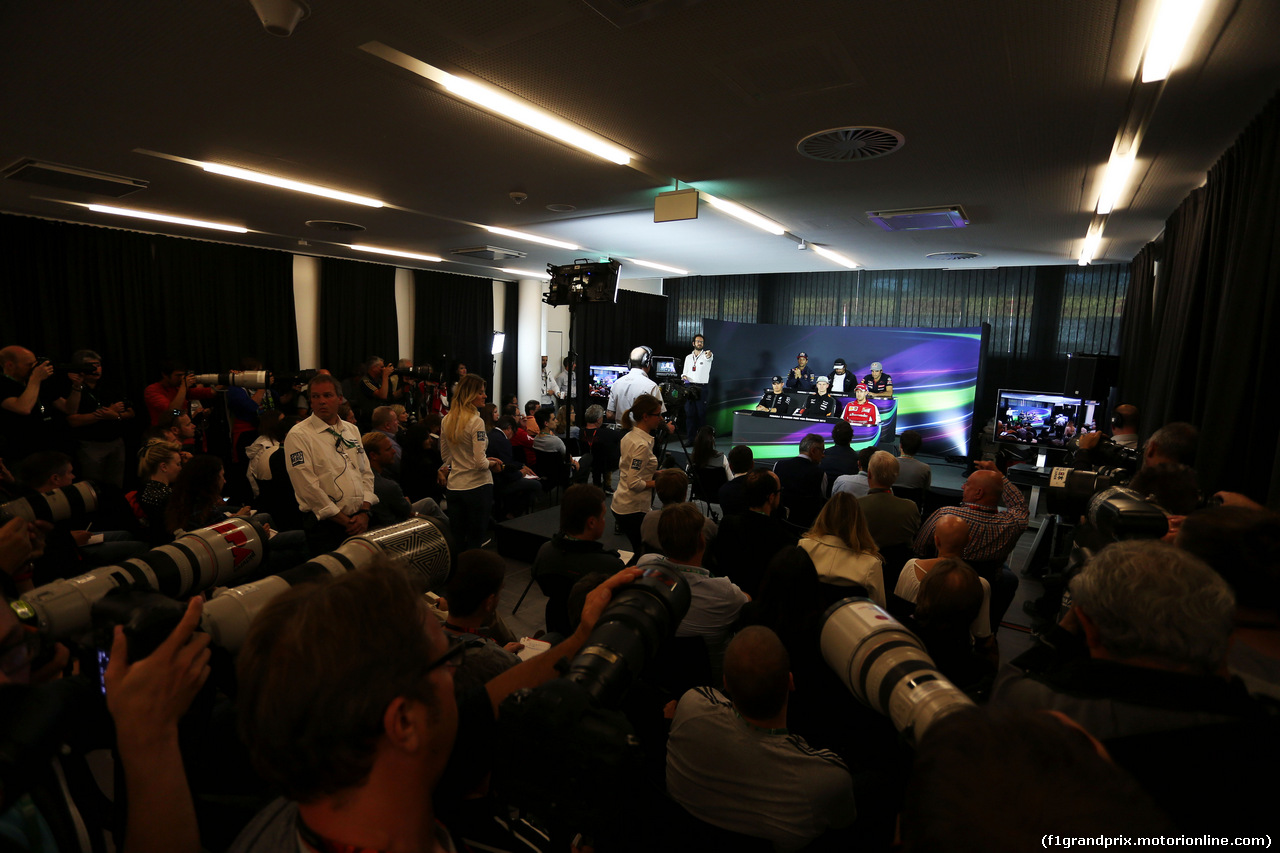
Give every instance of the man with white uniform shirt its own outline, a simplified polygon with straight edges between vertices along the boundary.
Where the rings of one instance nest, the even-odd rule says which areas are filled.
[[[666,413],[660,390],[655,382],[647,376],[652,353],[649,347],[641,345],[633,349],[629,358],[630,370],[628,374],[615,381],[611,389],[606,412],[607,416],[619,421],[622,415],[629,410],[639,396],[646,393],[660,401],[660,411]],[[666,426],[669,432],[674,432],[674,424],[668,422]]]
[[[693,337],[693,351],[685,357],[681,379],[695,390],[697,399],[690,395],[686,400],[685,406],[686,416],[686,433],[690,436],[694,436],[705,422],[709,376],[713,357],[712,353],[705,349],[705,340],[702,334]]]
[[[363,533],[368,527],[371,506],[378,501],[374,491],[374,474],[365,454],[358,427],[339,418],[340,391],[336,381],[330,375],[318,375],[312,379],[309,390],[312,415],[290,430],[284,445],[289,476],[304,517],[304,525],[310,554],[315,555],[331,551],[345,539]]]

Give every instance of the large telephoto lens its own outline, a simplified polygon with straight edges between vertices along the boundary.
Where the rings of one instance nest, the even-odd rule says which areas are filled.
[[[456,551],[449,533],[429,518],[416,518],[345,540],[338,548],[287,571],[247,584],[222,591],[204,605],[201,628],[211,635],[215,644],[234,652],[241,647],[253,620],[267,603],[294,585],[327,576],[336,576],[369,567],[381,554],[403,560],[423,589],[442,588],[456,562]]]
[[[826,662],[860,701],[889,718],[897,729],[914,745],[930,725],[956,711],[974,704],[939,672],[918,638],[880,607],[867,598],[849,598],[835,604],[824,614],[819,646]]]
[[[220,385],[230,387],[237,387],[255,390],[259,390],[269,388],[272,382],[270,371],[258,371],[229,372],[206,374],[192,374],[192,381],[196,384],[210,386]]]
[[[22,518],[30,522],[41,521],[55,523],[74,518],[81,518],[97,510],[98,496],[92,483],[86,481],[77,483],[47,492],[16,499],[0,505],[0,525],[16,517]]]
[[[185,597],[217,585],[229,583],[249,573],[262,562],[267,546],[267,535],[257,523],[249,519],[237,518],[187,533],[171,542],[116,565],[104,567],[68,580],[58,580],[40,587],[26,594],[12,605],[21,620],[37,627],[44,634],[58,640],[77,637],[92,629],[92,605],[113,589],[149,589],[174,598]]]

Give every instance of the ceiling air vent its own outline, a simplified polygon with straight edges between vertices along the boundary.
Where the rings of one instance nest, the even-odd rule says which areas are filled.
[[[24,159],[12,165],[4,171],[4,178],[55,188],[114,198],[121,198],[148,187],[147,181],[80,168],[38,161],[33,159]]]
[[[890,154],[900,149],[906,143],[903,135],[890,129],[878,127],[844,127],[821,131],[803,138],[797,145],[797,150],[801,155],[817,160],[832,162],[848,162],[872,159]]]
[[[358,232],[366,230],[365,226],[353,223],[331,220],[316,219],[306,221],[305,224],[309,227],[334,232]]]
[[[486,245],[481,246],[454,249],[449,253],[475,259],[498,261],[527,257],[527,253],[514,250]]]
[[[940,261],[959,261],[970,260],[982,257],[981,253],[960,251],[962,252],[939,252],[927,254],[925,257],[931,260]]]
[[[867,216],[886,231],[913,231],[963,228],[969,224],[969,219],[961,207],[954,206],[876,211],[867,211]]]

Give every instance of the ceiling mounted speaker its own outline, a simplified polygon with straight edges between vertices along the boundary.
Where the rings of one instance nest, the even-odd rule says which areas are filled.
[[[280,37],[289,37],[299,22],[309,16],[310,8],[306,0],[250,0],[263,26],[269,34]]]

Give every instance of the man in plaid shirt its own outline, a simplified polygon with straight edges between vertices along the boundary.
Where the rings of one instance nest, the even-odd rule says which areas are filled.
[[[914,543],[916,554],[921,557],[933,557],[935,524],[943,515],[953,515],[963,518],[969,523],[970,537],[962,556],[966,562],[981,564],[973,566],[991,585],[991,623],[994,632],[1016,593],[1018,581],[1007,565],[994,565],[1005,562],[1028,524],[1028,513],[1025,499],[1020,489],[999,473],[994,462],[978,461],[974,472],[966,479],[962,491],[962,505],[938,509],[921,526]],[[1003,512],[997,508],[1002,497],[1006,508]]]

